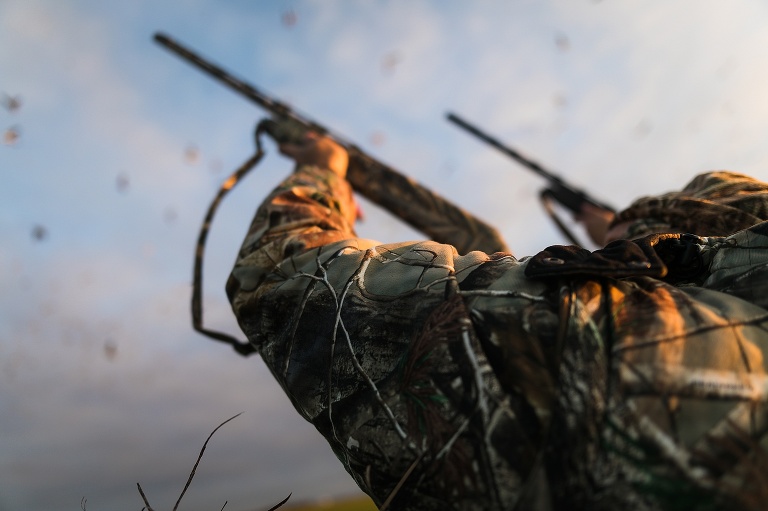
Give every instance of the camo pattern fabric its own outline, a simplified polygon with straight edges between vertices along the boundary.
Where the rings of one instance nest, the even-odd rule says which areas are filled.
[[[530,279],[523,274],[528,261],[504,253],[458,252],[450,245],[426,241],[384,245],[356,237],[353,228],[355,212],[350,186],[332,172],[304,165],[284,181],[259,207],[226,287],[240,325],[298,411],[319,430],[358,485],[380,507],[399,510],[586,510],[759,509],[768,497],[760,479],[768,467],[761,444],[768,430],[764,355],[768,349],[768,223],[726,237],[700,238],[697,246],[707,266],[694,282],[672,284],[646,277],[612,278],[567,277]]]
[[[703,174],[696,177],[680,191],[672,192],[658,196],[640,198],[614,218],[613,225],[629,221],[626,237],[633,238],[657,232],[683,232],[706,236],[725,236],[768,219],[768,185],[751,177],[741,174],[725,171],[716,171]]]

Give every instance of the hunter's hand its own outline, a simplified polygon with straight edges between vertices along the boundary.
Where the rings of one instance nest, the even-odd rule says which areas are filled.
[[[321,136],[308,131],[302,144],[280,144],[280,151],[285,155],[295,160],[297,165],[314,165],[331,170],[338,175],[342,177],[346,176],[349,158],[346,150],[329,137]]]

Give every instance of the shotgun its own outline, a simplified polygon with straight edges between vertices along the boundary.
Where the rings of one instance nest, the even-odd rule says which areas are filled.
[[[260,106],[272,116],[258,123],[256,130],[257,152],[235,171],[223,184],[207,211],[198,238],[195,254],[191,308],[193,328],[207,337],[228,344],[240,355],[247,356],[255,352],[254,346],[228,334],[206,328],[203,324],[203,260],[208,232],[216,210],[228,191],[259,162],[263,155],[259,135],[264,132],[280,143],[300,141],[308,130],[329,136],[346,149],[349,154],[347,178],[353,189],[435,241],[453,245],[462,254],[476,249],[488,253],[510,252],[496,229],[406,176],[368,155],[355,145],[334,134],[330,130],[300,114],[286,104],[271,97],[161,33],[154,36],[156,42]]]
[[[368,155],[358,147],[325,127],[292,109],[286,104],[268,95],[183,46],[165,34],[157,33],[154,37],[155,41],[193,65],[252,101],[272,115],[263,125],[266,131],[279,143],[297,141],[308,130],[329,136],[349,152],[349,165],[347,178],[354,190],[434,240],[454,245],[460,253],[479,250],[489,253],[509,251],[496,229],[454,204],[387,165]]]
[[[615,213],[614,209],[610,206],[597,200],[586,193],[565,182],[562,178],[545,169],[539,164],[525,157],[520,153],[488,134],[453,113],[447,113],[447,119],[458,126],[499,150],[530,170],[548,180],[548,186],[546,190],[555,200],[575,214],[579,213],[583,204],[588,203],[596,207]]]
[[[550,204],[550,200],[555,200],[574,214],[579,214],[585,203],[612,213],[616,212],[614,208],[592,197],[585,192],[565,182],[562,178],[543,168],[540,164],[527,158],[520,153],[453,113],[448,113],[446,119],[495,148],[530,170],[546,179],[549,184],[541,191],[540,196],[543,205],[546,211],[565,236],[573,243],[577,245],[583,245],[557,215]]]

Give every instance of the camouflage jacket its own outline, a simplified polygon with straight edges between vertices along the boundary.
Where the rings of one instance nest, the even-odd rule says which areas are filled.
[[[617,242],[594,254],[575,247],[552,247],[533,257],[518,259],[507,253],[458,252],[451,246],[428,241],[383,245],[354,235],[354,202],[348,182],[323,169],[302,166],[262,203],[245,239],[226,289],[241,327],[301,415],[319,430],[358,485],[380,506],[404,510],[611,510],[708,509],[761,507],[767,498],[757,475],[768,469],[760,442],[768,430],[764,354],[768,348],[768,222],[721,238],[673,234],[649,237],[637,242]]]

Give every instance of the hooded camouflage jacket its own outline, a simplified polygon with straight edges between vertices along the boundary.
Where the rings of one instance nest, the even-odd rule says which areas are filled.
[[[354,235],[355,208],[348,183],[327,170],[304,166],[286,179],[258,209],[226,288],[241,327],[301,415],[318,429],[358,485],[379,505],[401,510],[574,510],[761,509],[768,497],[760,479],[768,468],[761,442],[768,432],[767,382],[764,358],[768,345],[768,222],[726,236],[712,237],[674,234],[648,237],[638,242],[618,241],[593,254],[576,247],[552,247],[533,257],[518,259],[507,253],[458,252],[451,246],[426,241],[384,245]]]

